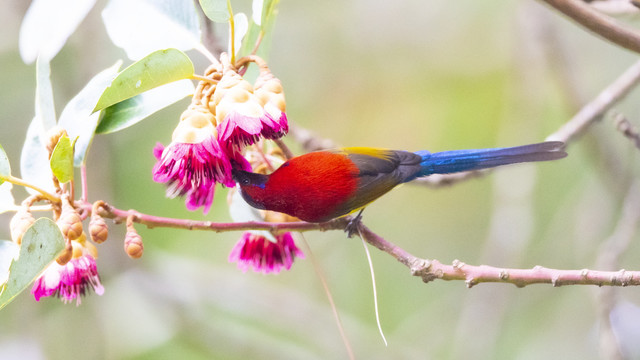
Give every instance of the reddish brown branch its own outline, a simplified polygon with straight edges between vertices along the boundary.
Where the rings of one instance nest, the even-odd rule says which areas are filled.
[[[113,219],[115,223],[120,223],[125,222],[130,215],[134,215],[132,221],[146,226],[150,228],[162,227],[192,230],[203,230],[219,232],[232,231],[257,230],[267,230],[275,233],[286,231],[296,231],[301,232],[315,230],[323,231],[332,230],[343,230],[349,219],[342,218],[323,223],[292,222],[284,223],[260,222],[241,222],[225,223],[206,221],[199,221],[188,219],[182,219],[163,217],[140,213],[134,210],[122,210],[105,203],[100,208],[99,215],[106,218]],[[76,206],[80,206],[85,212],[91,213],[91,204],[87,203],[80,205],[76,201]]]
[[[485,282],[510,283],[520,287],[533,284],[550,284],[554,286],[571,285],[624,286],[640,286],[640,271],[600,271],[584,269],[580,270],[563,270],[546,268],[541,266],[536,266],[531,269],[520,269],[498,268],[485,265],[475,266],[466,264],[456,259],[451,265],[446,265],[436,260],[420,259],[374,233],[362,224],[359,231],[367,242],[381,250],[388,253],[410,269],[414,276],[420,276],[425,283],[436,279],[449,280],[463,280],[468,287]]]
[[[548,137],[547,140],[558,140],[567,143],[584,132],[591,124],[598,120],[616,103],[623,99],[633,89],[640,83],[640,60],[630,67],[611,84],[606,88],[594,99],[582,108],[570,121],[566,123],[557,131]]]
[[[618,45],[634,52],[640,53],[640,34],[632,29],[624,26],[615,21],[610,17],[599,12],[582,0],[543,0],[548,4],[561,12],[589,30]]]

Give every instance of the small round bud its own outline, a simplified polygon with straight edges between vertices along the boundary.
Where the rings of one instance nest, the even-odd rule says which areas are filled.
[[[62,209],[60,217],[57,222],[58,226],[65,238],[71,240],[75,240],[79,238],[83,231],[82,221],[79,215],[76,211],[71,205],[68,198],[63,198],[62,205]]]
[[[211,112],[212,113],[217,115],[217,106],[223,98],[227,96],[231,89],[237,91],[233,97],[239,96],[242,97],[247,93],[253,93],[253,87],[249,82],[245,80],[232,68],[228,68],[224,73],[217,85],[215,91],[209,100],[208,106]]]
[[[10,222],[10,227],[11,237],[14,242],[19,245],[21,244],[22,237],[26,231],[35,221],[30,211],[26,208],[22,208],[14,215]]]
[[[57,263],[62,266],[66,265],[73,257],[74,251],[73,247],[71,243],[72,242],[67,242],[65,249],[58,257],[56,260]]]
[[[137,231],[132,227],[128,229],[125,238],[124,245],[124,249],[128,256],[134,259],[137,259],[141,257],[143,253],[143,243],[141,238]]]
[[[263,116],[265,112],[260,102],[256,96],[245,89],[235,88],[228,92],[226,96],[220,100],[220,101],[216,106],[216,110],[215,114],[217,123],[219,124],[223,122],[228,114],[235,111],[237,113],[248,117],[259,118]]]
[[[203,106],[199,106],[197,107],[191,107],[184,111],[180,116],[180,120],[188,123],[192,127],[200,129],[212,124],[213,124],[214,118],[213,114],[209,110],[209,109]]]
[[[105,221],[101,216],[94,212],[91,216],[91,219],[89,225],[89,229],[91,240],[98,244],[103,242],[107,240],[108,234],[108,227]]]
[[[282,112],[286,112],[286,104],[282,85],[280,81],[270,73],[261,74],[256,81],[254,94],[259,98],[263,106],[269,103],[273,104],[276,108]]]
[[[187,109],[181,116],[181,120],[178,124],[172,135],[172,140],[181,143],[200,143],[212,136],[215,131],[214,120],[214,116],[209,112],[205,112],[194,109]]]

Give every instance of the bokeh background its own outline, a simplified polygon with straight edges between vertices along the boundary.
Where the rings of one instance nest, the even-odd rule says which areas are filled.
[[[638,57],[584,31],[549,8],[533,1],[384,1],[350,0],[346,1],[281,1],[269,53],[269,65],[285,86],[289,120],[341,145],[432,151],[516,145],[542,141],[624,71]],[[348,357],[329,305],[305,245],[306,259],[296,261],[292,269],[276,276],[242,272],[226,259],[239,234],[137,228],[146,244],[143,259],[131,260],[122,252],[123,226],[111,226],[109,240],[99,247],[98,265],[106,294],[87,296],[79,307],[50,298],[36,302],[27,290],[0,313],[0,359],[335,359]],[[638,152],[607,116],[567,149],[570,156],[562,161],[514,166],[450,187],[433,189],[415,185],[402,186],[366,209],[364,222],[376,232],[419,257],[505,267],[595,268],[602,244],[614,232],[629,185],[639,172]],[[336,232],[309,232],[304,235],[329,285],[346,332],[358,359],[596,359],[600,357],[601,287],[536,285],[519,289],[512,285],[482,284],[468,290],[462,282],[436,281],[425,285],[387,254],[371,249],[376,276],[381,322],[390,345],[385,347],[376,326],[370,273],[361,240]],[[179,115],[188,104],[188,98],[125,131],[96,138],[88,156],[89,198],[161,216],[227,221],[226,190],[219,190],[211,214],[186,211],[182,200],[164,198],[164,187],[151,181],[152,149],[157,141],[168,143]],[[0,141],[16,170],[27,127],[34,114],[35,66],[22,63],[18,51],[18,31],[29,1],[5,0],[0,3]],[[126,55],[108,39],[100,15],[107,1],[100,0],[52,63],[52,77],[57,113],[98,72]],[[640,295],[636,288],[621,288],[614,291],[615,304],[610,319],[627,357],[640,359]],[[637,234],[621,259],[620,268],[640,270],[640,238]],[[638,125],[640,92],[634,91],[616,109]],[[0,237],[9,239],[9,214],[0,215]],[[190,51],[198,72],[207,67],[204,57]],[[17,188],[13,193],[20,202],[26,192]],[[287,139],[298,153],[301,147]]]

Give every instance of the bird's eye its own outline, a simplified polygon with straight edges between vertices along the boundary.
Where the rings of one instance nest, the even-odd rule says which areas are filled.
[[[244,178],[240,180],[241,185],[247,186],[251,183],[250,182],[248,178]]]

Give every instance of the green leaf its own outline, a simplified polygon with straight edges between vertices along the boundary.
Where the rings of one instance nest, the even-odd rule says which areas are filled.
[[[128,57],[132,60],[138,60],[159,49],[174,48],[184,51],[200,46],[201,33],[196,5],[193,1],[186,0],[110,0],[102,13],[102,17],[109,36],[115,45],[124,49]]]
[[[22,179],[54,194],[55,190],[52,180],[52,174],[49,164],[48,153],[45,147],[42,137],[44,132],[42,123],[38,117],[34,117],[28,128],[24,145],[22,149],[20,161],[20,174]],[[26,191],[33,195],[40,193],[35,190],[25,187]]]
[[[54,176],[57,178],[60,183],[65,183],[73,180],[74,170],[74,151],[75,139],[72,143],[68,136],[61,136],[52,153],[50,160],[50,166]]]
[[[0,176],[4,176],[7,177],[11,175],[11,170],[9,160],[2,146],[0,144]],[[4,183],[4,178],[0,177],[0,184]]]
[[[31,63],[38,57],[44,58],[47,62],[54,58],[64,45],[69,37],[76,29],[94,5],[97,0],[34,0],[27,11],[21,25],[19,37],[19,48],[21,57],[25,63]]]
[[[27,230],[23,236],[18,259],[13,261],[10,266],[8,279],[0,291],[0,310],[9,303],[19,294],[24,290],[43,272],[46,267],[54,261],[65,248],[65,242],[61,233],[57,225],[51,220],[47,218],[40,218]]]
[[[11,264],[18,256],[20,248],[18,245],[11,241],[5,240],[0,240],[0,290],[7,281],[9,276],[9,269]]]
[[[93,111],[97,111],[142,93],[155,87],[179,80],[191,78],[194,73],[194,68],[192,62],[182,51],[175,49],[166,49],[164,50],[159,50],[134,63],[119,73],[110,86],[103,93]]]
[[[181,80],[176,82],[164,85],[108,107],[102,113],[101,119],[96,129],[96,133],[103,134],[115,132],[129,127],[137,123],[156,112],[194,93],[194,84],[189,80]]]
[[[215,22],[224,23],[228,22],[230,18],[229,10],[227,4],[227,0],[199,0],[200,5],[204,12],[207,17],[211,20]]]
[[[236,56],[239,52],[241,47],[242,41],[246,34],[248,29],[248,21],[247,16],[243,13],[238,13],[234,15],[234,28],[235,26],[234,35],[234,47]],[[228,43],[229,52],[231,52],[231,40],[229,37],[229,45]]]
[[[264,0],[253,0],[252,3],[252,15],[251,19],[256,25],[261,26],[262,21],[262,17],[264,5]]]
[[[252,18],[249,22],[247,32],[243,39],[242,38],[242,43],[239,51],[238,56],[242,57],[250,54],[258,38],[259,34],[261,30],[261,26],[256,24]]]
[[[278,11],[276,10],[280,0],[265,0],[265,3],[263,4],[262,21],[262,25],[266,28],[272,26]]]
[[[36,86],[35,109],[35,115],[42,123],[44,131],[46,131],[52,128],[56,125],[56,118],[53,93],[50,75],[50,65],[48,61],[39,57],[37,58],[36,65]]]
[[[114,65],[104,70],[92,78],[87,84],[64,108],[60,116],[59,125],[66,130],[70,138],[76,139],[74,164],[77,168],[82,165],[89,147],[93,139],[100,114],[98,113],[92,113],[95,106],[105,89],[110,85],[117,74],[122,62],[118,60]]]
[[[263,31],[264,35],[261,44],[258,50],[258,54],[265,59],[267,54],[271,35],[271,31],[273,27],[277,13],[277,6],[280,0],[264,0],[262,7],[262,11],[260,25],[256,20],[258,14],[253,14],[249,24],[247,32],[243,40],[239,56],[244,56],[250,54],[253,49],[261,31]],[[255,0],[253,5],[255,11],[260,7],[255,3],[261,0]],[[249,68],[252,73],[258,73],[250,68]]]

